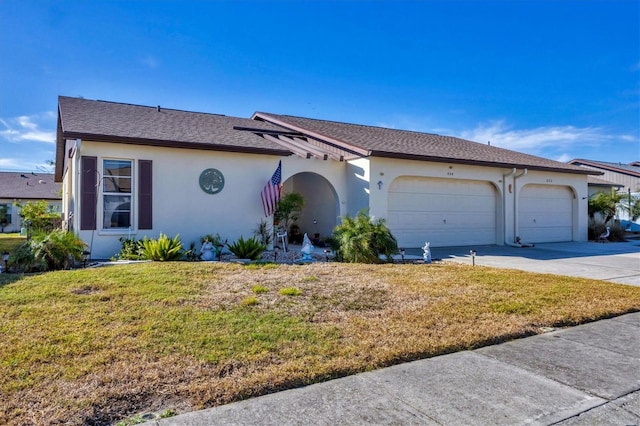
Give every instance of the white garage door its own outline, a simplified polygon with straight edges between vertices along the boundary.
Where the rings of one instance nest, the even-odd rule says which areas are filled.
[[[519,216],[518,232],[523,242],[559,242],[572,241],[573,217],[573,193],[568,187],[551,185],[525,185],[520,192],[518,212]]]
[[[415,177],[400,177],[392,182],[389,192],[387,224],[401,247],[422,247],[427,240],[433,246],[444,246],[496,244],[496,191],[490,183],[480,181]]]

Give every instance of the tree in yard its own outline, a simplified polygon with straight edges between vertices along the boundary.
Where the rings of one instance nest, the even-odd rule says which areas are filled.
[[[274,214],[274,220],[279,224],[277,225],[288,232],[291,225],[299,218],[304,204],[304,200],[301,194],[292,192],[284,195],[281,198],[278,202]]]
[[[605,224],[609,222],[616,214],[618,206],[623,196],[612,191],[610,194],[604,192],[598,193],[589,199],[588,206],[588,213],[590,218],[594,219],[596,214],[601,214],[604,219]]]
[[[28,202],[23,205],[19,205],[20,209],[20,217],[22,218],[23,222],[30,221],[32,230],[42,230],[44,231],[53,229],[60,218],[60,213],[51,212],[49,204],[44,200],[40,200],[35,202]]]

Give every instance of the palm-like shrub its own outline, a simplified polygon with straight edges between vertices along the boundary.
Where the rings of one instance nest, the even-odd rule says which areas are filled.
[[[605,224],[609,222],[612,218],[614,218],[617,212],[618,206],[623,197],[621,194],[617,194],[612,189],[611,193],[600,192],[596,194],[588,200],[588,213],[590,218],[594,219],[596,214],[600,214],[604,220]]]
[[[160,233],[158,239],[148,239],[146,236],[142,242],[141,258],[144,259],[156,261],[170,261],[182,259],[183,253],[182,245],[178,233],[174,238],[170,239],[167,235]]]
[[[397,241],[388,228],[384,219],[379,219],[375,222],[370,218],[365,210],[361,210],[354,218],[348,216],[343,219],[342,223],[334,228],[332,239],[333,248],[336,253],[336,260],[352,263],[379,263],[383,262],[379,255],[385,255],[388,262],[392,260],[392,255],[398,251]]]
[[[243,259],[258,260],[263,252],[266,250],[266,245],[262,244],[257,238],[253,237],[246,240],[241,236],[237,241],[231,244],[227,244],[230,251],[237,257]]]
[[[48,233],[36,233],[30,240],[26,241],[19,247],[12,260],[15,268],[19,270],[27,272],[34,271],[45,271],[65,269],[72,267],[75,262],[81,262],[83,258],[83,253],[86,249],[86,244],[72,232],[64,231],[59,229]]]

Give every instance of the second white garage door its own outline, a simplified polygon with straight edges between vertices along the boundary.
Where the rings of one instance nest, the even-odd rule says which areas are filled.
[[[398,241],[400,247],[422,247],[427,240],[433,247],[446,246],[496,244],[496,190],[490,183],[470,180],[424,178],[419,177],[399,177],[392,182],[389,192],[387,225]]]
[[[573,193],[568,187],[552,185],[536,185],[530,184],[524,186],[521,191],[518,211],[519,215],[519,233],[523,242],[559,242],[572,241],[573,205]]]

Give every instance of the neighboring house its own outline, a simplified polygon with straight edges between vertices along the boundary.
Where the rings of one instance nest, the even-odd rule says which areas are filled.
[[[588,176],[588,196],[589,198],[598,193],[603,192],[610,194],[612,190],[613,192],[620,192],[625,185],[619,184],[592,176]]]
[[[574,159],[568,163],[595,171],[601,171],[603,175],[600,179],[606,180],[607,184],[603,184],[598,178],[589,177],[589,198],[599,192],[609,192],[613,189],[617,193],[627,195],[622,198],[621,205],[618,210],[617,218],[621,220],[630,221],[634,218],[629,215],[628,205],[631,205],[640,198],[640,162],[636,161],[628,164],[605,162],[581,159]],[[636,223],[640,223],[637,218]]]
[[[61,212],[61,184],[54,181],[54,175],[52,174],[29,172],[0,172],[0,206],[3,206],[7,211],[7,217],[8,223],[4,227],[4,233],[20,232],[23,225],[19,214],[20,210],[19,205],[42,200],[47,201],[51,210]]]
[[[90,245],[93,258],[109,258],[121,249],[120,239],[179,234],[186,246],[208,233],[218,233],[230,242],[242,236],[250,237],[264,216],[260,193],[281,160],[283,191],[302,193],[306,204],[298,223],[302,232],[328,237],[342,217],[367,209],[374,218],[384,218],[402,247],[422,247],[427,240],[434,246],[512,244],[518,235],[524,242],[587,241],[587,177],[601,172],[453,137],[257,112],[251,119],[66,97],[60,97],[57,137],[56,181],[63,183],[63,208],[65,224]]]
[[[569,164],[575,165],[590,170],[602,172],[604,174],[599,178],[613,183],[619,192],[640,192],[640,162],[633,162],[629,164],[596,161],[581,159],[569,160]]]

